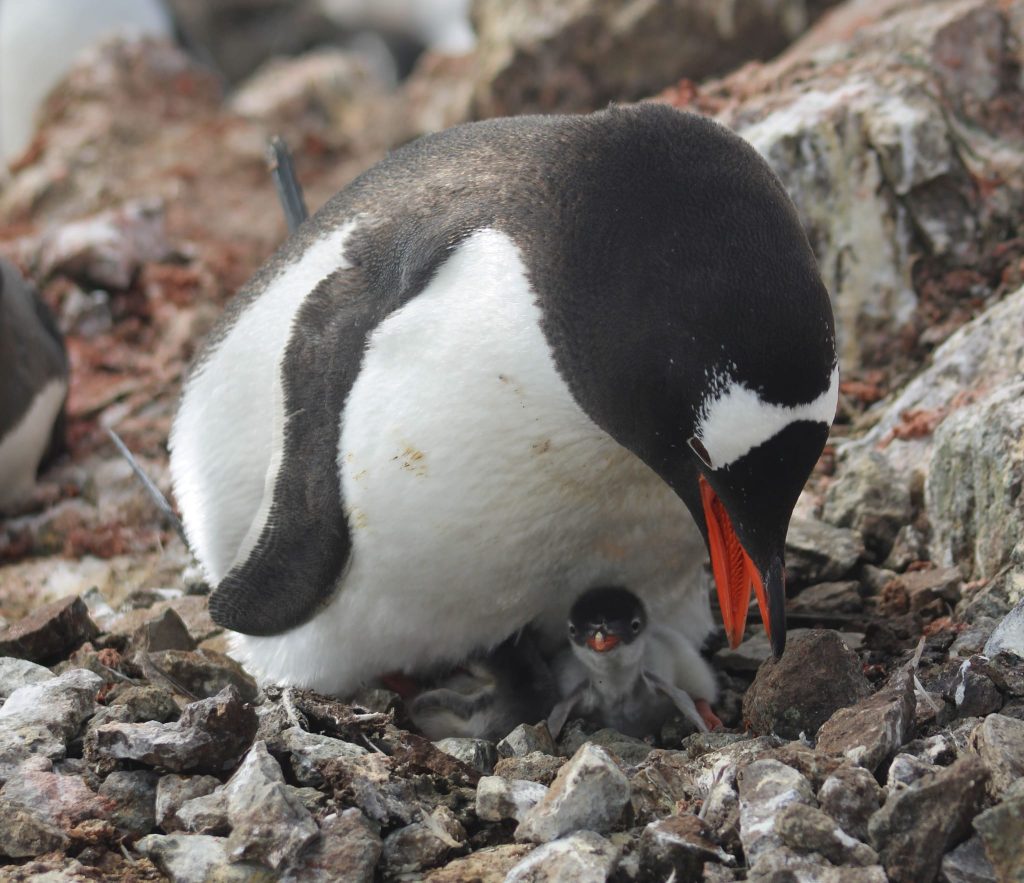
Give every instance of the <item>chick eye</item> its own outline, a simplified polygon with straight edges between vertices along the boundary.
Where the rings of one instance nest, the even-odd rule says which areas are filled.
[[[642,624],[639,619],[634,619],[631,624],[631,628],[633,633],[638,634],[641,628]]]
[[[571,622],[568,627],[568,630],[570,637],[575,637],[577,633],[576,628]]]
[[[688,445],[708,468],[713,468],[710,455],[703,443],[695,435],[688,440]]]

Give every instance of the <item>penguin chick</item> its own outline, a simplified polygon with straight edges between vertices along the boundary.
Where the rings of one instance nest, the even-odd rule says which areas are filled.
[[[36,292],[11,263],[0,259],[0,414],[0,510],[8,510],[24,501],[32,491],[39,468],[59,453],[63,447],[63,409],[68,387],[68,362],[62,339],[51,314]]]
[[[568,623],[569,647],[555,659],[553,667],[562,699],[547,718],[550,731],[557,736],[572,712],[629,735],[646,736],[656,732],[673,711],[678,711],[703,733],[721,724],[708,705],[716,693],[713,674],[693,644],[672,627],[649,621],[643,604],[637,596],[623,587],[594,588],[584,593],[571,608]]]
[[[464,737],[494,740],[504,737],[520,723],[537,723],[551,710],[558,698],[554,680],[548,665],[537,649],[531,633],[526,630],[501,644],[487,656],[472,659],[438,682],[436,686],[421,693],[408,704],[409,716],[420,731],[432,740],[450,737]]]

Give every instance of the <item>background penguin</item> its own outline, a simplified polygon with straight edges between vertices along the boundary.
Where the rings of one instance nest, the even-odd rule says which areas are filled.
[[[63,450],[63,408],[68,388],[68,363],[62,339],[51,314],[36,292],[10,262],[0,258],[0,411],[0,511],[24,500],[30,493],[40,466]]]
[[[826,440],[839,392],[830,302],[790,201],[769,168],[750,146],[714,122],[652,103],[577,117],[526,117],[472,123],[407,144],[359,178],[303,225],[231,304],[187,381],[171,437],[171,472],[190,543],[214,586],[209,609],[217,623],[238,633],[233,651],[260,678],[343,694],[383,672],[448,667],[500,643],[530,622],[557,646],[571,602],[593,585],[630,585],[649,613],[699,647],[712,625],[701,573],[705,547],[710,548],[730,640],[739,641],[753,585],[778,653],[785,639],[783,549],[791,509]]]
[[[702,733],[722,724],[711,712],[709,703],[717,693],[713,674],[694,646],[681,634],[659,622],[649,620],[640,599],[623,587],[595,588],[583,594],[572,607],[568,620],[569,646],[552,663],[562,698],[548,718],[549,729],[556,738],[570,715],[576,714],[629,735],[644,736],[655,734],[674,711],[678,711]]]
[[[11,161],[27,148],[35,132],[37,111],[48,94],[73,64],[81,51],[113,36],[152,37],[170,37],[174,28],[162,0],[0,0],[0,163]]]

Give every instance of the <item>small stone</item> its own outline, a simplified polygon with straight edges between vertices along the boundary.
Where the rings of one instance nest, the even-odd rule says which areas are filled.
[[[113,802],[114,807],[109,816],[109,820],[116,828],[136,837],[151,832],[156,823],[155,801],[159,775],[151,771],[138,770],[134,771],[115,771],[109,774],[100,786],[99,795]]]
[[[870,694],[872,688],[862,672],[859,658],[846,646],[835,632],[828,630],[810,630],[796,638],[791,638],[781,659],[770,659],[762,665],[743,702],[743,715],[757,733],[773,732],[785,738],[794,739],[815,733],[837,710],[853,704]]]
[[[420,821],[394,831],[385,838],[383,845],[383,859],[389,875],[413,872],[441,864],[453,849],[461,849],[466,840],[466,832],[450,810],[441,805]]]
[[[19,807],[34,814],[48,824],[66,832],[87,820],[106,817],[113,808],[113,802],[94,793],[79,776],[42,771],[27,771],[22,767],[16,776],[11,777],[0,793],[0,803],[6,806]]]
[[[313,787],[299,787],[288,784],[286,788],[287,792],[315,818],[326,815],[329,809],[333,809],[333,801],[329,795]]]
[[[546,842],[580,830],[606,832],[617,822],[630,798],[629,782],[607,751],[599,747],[586,744],[563,766],[543,800],[528,812],[516,830],[516,839],[520,841]]]
[[[520,757],[500,758],[495,765],[494,774],[507,779],[523,779],[540,783],[544,785],[550,785],[565,762],[565,758],[552,756],[536,750]]]
[[[937,769],[936,765],[905,753],[899,753],[892,760],[887,775],[886,788],[891,793],[910,786],[932,775]]]
[[[699,879],[707,862],[716,862],[728,865],[735,865],[735,859],[720,848],[708,836],[707,826],[696,815],[677,815],[647,824],[641,836],[639,847],[639,870],[649,879],[666,880],[675,872],[677,880]]]
[[[166,722],[179,718],[180,710],[171,693],[160,687],[149,685],[138,685],[125,684],[117,686],[107,696],[107,707],[124,707],[127,711],[129,722],[140,722],[151,721]]]
[[[29,615],[0,631],[0,656],[21,658],[37,662],[61,659],[84,642],[91,640],[100,632],[91,619],[86,605],[79,596],[70,596],[34,610]]]
[[[559,746],[564,753],[571,756],[586,742],[602,747],[629,766],[634,766],[643,762],[655,747],[640,739],[609,728],[604,728],[587,735],[571,729],[567,731]]]
[[[477,784],[476,799],[476,813],[479,818],[488,821],[500,821],[511,818],[521,823],[526,813],[540,802],[548,793],[548,787],[535,782],[523,780],[511,780],[496,776],[483,776]]]
[[[346,883],[371,883],[375,878],[375,869],[382,853],[382,842],[377,830],[358,809],[350,808],[340,813],[327,816],[320,825],[320,836],[307,847],[295,865],[287,871],[282,878],[283,883],[332,883],[338,879],[339,869],[344,869]]]
[[[436,741],[435,745],[441,750],[467,764],[486,776],[492,774],[498,758],[495,744],[490,741],[481,739],[452,737]]]
[[[878,855],[873,849],[846,833],[831,817],[821,810],[801,803],[791,803],[780,812],[775,821],[775,826],[784,844],[797,851],[818,853],[835,865],[850,865],[862,867],[878,864]]]
[[[225,836],[230,832],[230,826],[227,801],[222,786],[207,794],[198,796],[185,802],[177,811],[176,815],[180,828],[185,831],[191,833]]]
[[[367,750],[361,746],[326,736],[308,732],[299,727],[291,727],[282,731],[268,743],[272,751],[279,754],[287,754],[290,767],[295,779],[300,785],[318,787],[323,784],[324,780],[321,770],[326,763],[337,757],[354,757],[367,754]]]
[[[1020,600],[999,622],[988,639],[984,647],[984,654],[990,658],[1001,652],[1009,652],[1024,659],[1024,600]]]
[[[830,485],[826,493],[822,511],[823,520],[839,527],[849,528],[861,535],[868,552],[877,560],[883,560],[888,554],[901,527],[912,520],[913,511],[909,483],[900,476],[881,453],[871,450],[845,464],[845,468]]]
[[[395,824],[409,824],[418,819],[422,803],[412,783],[406,779],[393,775],[395,761],[390,757],[375,752],[364,756],[350,757],[342,756],[328,762],[323,769],[323,775],[337,797],[343,797],[344,803],[356,806],[372,821],[391,826]]]
[[[964,627],[956,636],[949,649],[949,656],[962,658],[981,653],[986,642],[992,633],[995,623],[990,617],[978,615],[972,623],[964,623]]]
[[[810,616],[824,616],[853,614],[863,612],[864,601],[860,593],[860,584],[857,580],[843,582],[824,582],[813,585],[805,589],[787,603],[787,609],[790,614]]]
[[[739,800],[734,770],[733,778],[724,777],[713,785],[701,805],[701,817],[712,833],[716,841],[732,854],[737,854],[741,850]]]
[[[133,634],[130,641],[131,651],[141,651],[153,653],[168,650],[193,651],[196,647],[196,643],[184,622],[175,610],[167,606],[156,617],[141,625]]]
[[[1002,651],[989,658],[984,671],[993,681],[1002,694],[1008,699],[1024,699],[1024,658],[1014,653],[1006,651]]]
[[[881,865],[862,867],[834,867],[817,853],[799,853],[785,846],[780,846],[761,856],[756,866],[749,870],[745,879],[750,883],[776,883],[794,881],[801,883],[889,883]]]
[[[545,724],[538,725],[520,724],[507,736],[497,743],[497,752],[500,757],[524,756],[536,750],[552,756],[556,753],[555,745]]]
[[[932,777],[890,794],[885,803],[869,822],[869,839],[893,883],[916,883],[934,878],[938,871],[943,853],[968,832],[971,820],[982,806],[988,774],[981,762],[967,756],[947,768],[940,768]]]
[[[1015,781],[1024,777],[1024,721],[998,714],[990,714],[971,733],[969,744],[972,751],[976,753],[989,773],[989,792],[997,801]]]
[[[967,840],[943,857],[940,868],[940,879],[945,883],[997,883],[994,868],[985,851],[981,838],[977,835]]]
[[[131,760],[175,772],[198,770],[218,771],[232,766],[249,745],[256,731],[257,721],[254,709],[243,701],[234,687],[228,686],[214,697],[189,704],[183,711],[179,720],[173,723],[113,723],[104,725],[94,730],[95,742],[93,750],[98,757]]]
[[[19,688],[10,695],[0,710],[0,781],[4,781],[20,763],[32,757],[41,757],[57,761],[65,756],[67,742],[78,734],[82,724],[94,711],[96,694],[103,680],[93,673],[80,669],[72,669],[55,678]]]
[[[65,847],[69,840],[61,829],[23,807],[0,801],[0,854],[9,858],[22,858],[35,856]]]
[[[620,851],[603,837],[591,831],[583,831],[548,843],[536,849],[511,869],[505,878],[505,883],[561,883],[566,880],[575,883],[605,883],[615,866]]]
[[[511,869],[535,848],[532,844],[505,844],[475,851],[464,857],[456,858],[442,868],[428,872],[425,878],[426,883],[503,883]]]
[[[907,742],[916,707],[913,679],[908,673],[900,673],[894,686],[882,690],[851,707],[840,709],[822,726],[817,735],[817,750],[828,754],[841,755],[873,772],[901,746]]]
[[[809,780],[813,790],[817,791],[828,777],[834,773],[843,763],[839,758],[817,752],[808,745],[799,741],[792,741],[772,750],[766,754],[764,758],[777,760],[794,769]]]
[[[175,883],[194,883],[198,881],[216,881],[220,883],[271,883],[277,878],[273,872],[254,863],[244,862],[234,862],[229,859],[225,839],[206,835],[173,833],[168,835],[152,834],[142,838],[135,843],[134,849],[148,858]]]
[[[234,687],[245,702],[252,702],[256,697],[258,689],[255,681],[237,662],[227,655],[210,650],[183,651],[179,650],[166,650],[149,654],[149,661],[164,674],[196,696],[203,698],[215,696],[228,686]]]
[[[40,683],[55,678],[54,674],[49,669],[28,660],[12,657],[0,657],[0,699],[5,699],[13,692],[21,687]]]
[[[177,814],[184,804],[196,798],[210,794],[221,785],[220,780],[212,776],[183,776],[171,774],[160,777],[157,785],[155,803],[155,823],[167,833],[179,830],[184,830],[186,826]]]
[[[242,762],[223,789],[231,831],[226,847],[232,861],[253,860],[276,870],[296,856],[318,833],[318,827],[307,810],[288,791],[281,768],[268,752],[264,742],[258,740],[252,746]]]
[[[837,821],[844,831],[859,840],[866,841],[868,820],[877,810],[882,802],[883,792],[872,774],[864,768],[855,766],[841,766],[830,775],[820,787],[817,797],[822,810]]]
[[[853,572],[865,551],[860,535],[855,531],[839,527],[814,519],[794,517],[791,521],[786,538],[786,558],[787,580],[791,579],[802,585],[841,580]]]
[[[1024,788],[1019,785],[1008,794],[1002,802],[980,814],[973,820],[973,827],[981,837],[986,855],[992,863],[996,879],[1002,883],[1018,883],[1024,879],[1024,850],[1021,845],[1024,834]]]
[[[975,664],[979,657],[972,657],[961,664],[954,683],[953,696],[960,717],[982,717],[1001,708],[1003,701],[1003,697],[994,683],[984,670],[979,670],[979,666]]]
[[[804,776],[779,761],[767,759],[756,761],[738,771],[736,779],[738,788],[739,804],[740,837],[748,864],[753,868],[761,856],[783,844],[775,828],[775,818],[785,807],[795,803],[812,805],[814,800],[810,784]]]
[[[912,571],[900,575],[897,579],[909,600],[909,612],[916,613],[938,605],[938,609],[946,610],[954,606],[960,599],[963,579],[958,567],[946,567]]]

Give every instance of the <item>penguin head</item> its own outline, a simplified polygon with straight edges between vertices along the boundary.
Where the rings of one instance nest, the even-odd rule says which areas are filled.
[[[594,421],[660,475],[684,501],[707,540],[729,641],[734,647],[741,640],[751,591],[756,592],[776,656],[785,645],[784,543],[793,507],[825,443],[839,397],[834,321],[830,300],[796,211],[775,174],[750,145],[714,122],[668,109],[643,105],[608,118],[621,147],[597,159],[591,187],[579,196],[586,207],[571,250],[582,257],[567,261],[571,290],[562,295],[549,327],[574,394]]]
[[[598,587],[584,592],[571,607],[566,630],[574,653],[590,670],[603,672],[639,665],[643,655],[648,616],[640,599],[627,589],[619,587]]]

